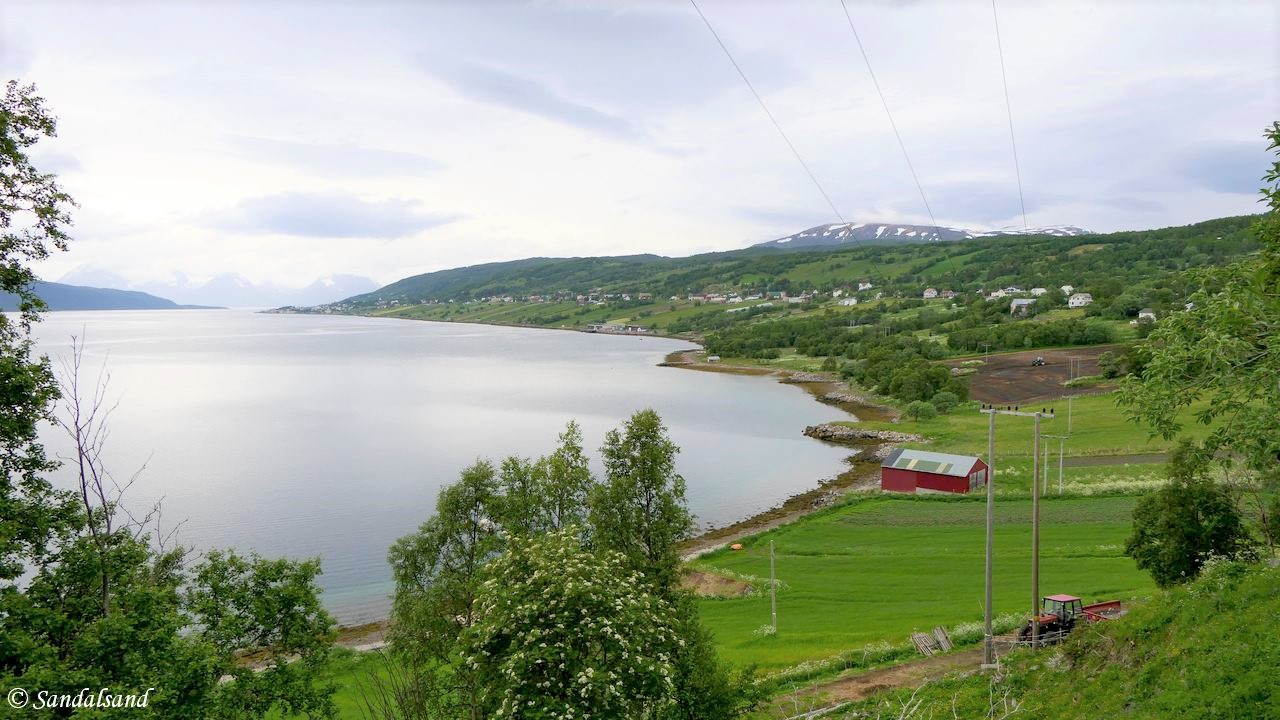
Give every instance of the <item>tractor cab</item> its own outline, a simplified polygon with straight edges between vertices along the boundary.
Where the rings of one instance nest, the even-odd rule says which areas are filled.
[[[1062,594],[1045,596],[1042,601],[1042,614],[1040,618],[1041,623],[1056,621],[1066,624],[1070,624],[1082,615],[1083,611],[1082,600],[1078,597]]]

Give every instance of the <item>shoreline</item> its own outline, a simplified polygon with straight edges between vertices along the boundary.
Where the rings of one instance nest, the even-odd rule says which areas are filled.
[[[814,438],[851,451],[844,461],[847,467],[830,478],[819,479],[814,487],[791,496],[777,505],[722,527],[710,527],[680,544],[681,560],[686,562],[724,547],[741,538],[776,528],[828,507],[847,495],[878,488],[876,473],[880,466],[875,454],[891,441],[874,439],[852,442],[837,442]],[[849,391],[845,383],[825,373],[802,372],[785,369],[706,362],[697,357],[706,353],[701,343],[689,337],[654,334],[616,334],[621,337],[657,337],[691,343],[695,348],[669,352],[657,366],[704,372],[714,372],[775,378],[776,382],[793,385],[808,393],[814,401],[835,407],[849,415],[851,420],[896,420],[898,414],[893,408]],[[338,635],[334,645],[357,651],[377,650],[385,646],[389,617],[356,625],[335,627]],[[349,315],[356,317],[565,331],[593,334],[576,328],[537,326],[507,323],[462,322],[443,320],[367,315]]]

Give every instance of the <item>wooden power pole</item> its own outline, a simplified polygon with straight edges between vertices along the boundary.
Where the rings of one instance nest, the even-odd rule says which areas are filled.
[[[985,631],[983,667],[994,667],[992,586],[993,582],[993,555],[994,497],[993,490],[995,443],[995,415],[1010,415],[1034,418],[1032,503],[1032,645],[1038,646],[1039,627],[1038,616],[1040,607],[1039,588],[1039,540],[1040,446],[1041,442],[1040,425],[1041,418],[1055,418],[1053,410],[1022,411],[1018,406],[999,408],[985,404],[980,411],[989,415],[987,518],[986,547],[985,605],[984,622]]]

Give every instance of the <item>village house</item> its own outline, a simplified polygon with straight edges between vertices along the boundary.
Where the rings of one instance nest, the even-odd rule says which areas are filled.
[[[1076,293],[1071,295],[1068,301],[1068,308],[1082,308],[1090,305],[1093,301],[1092,295],[1089,293],[1085,293]]]
[[[938,291],[934,288],[928,288],[924,290],[923,295],[922,294],[923,299],[933,299],[938,297]]]
[[[940,298],[950,299],[956,297],[957,293],[954,291],[948,290],[944,290],[939,293]]]
[[[1145,321],[1155,322],[1157,318],[1154,310],[1150,308],[1144,308],[1139,311],[1137,318],[1138,322]]]
[[[1047,293],[1047,289],[1042,287],[1034,287],[1029,291],[1033,297],[1039,297],[1044,295]]]
[[[1034,304],[1035,300],[1031,298],[1020,298],[1011,300],[1010,309],[1010,314],[1016,316],[1026,316],[1029,312],[1030,306]]]
[[[858,285],[858,291],[862,291],[869,290],[873,288],[873,284],[869,282],[860,282]]]
[[[854,306],[858,304],[858,297],[850,297],[839,300],[839,304],[842,306]]]
[[[1072,295],[1074,291],[1074,287],[1068,284],[1066,285],[1062,285],[1060,288],[1063,293],[1068,296]]]

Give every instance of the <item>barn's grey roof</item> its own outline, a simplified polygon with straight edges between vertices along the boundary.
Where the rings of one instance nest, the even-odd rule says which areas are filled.
[[[889,454],[882,466],[891,468],[924,472],[961,477],[967,476],[979,458],[975,457],[900,448]]]

